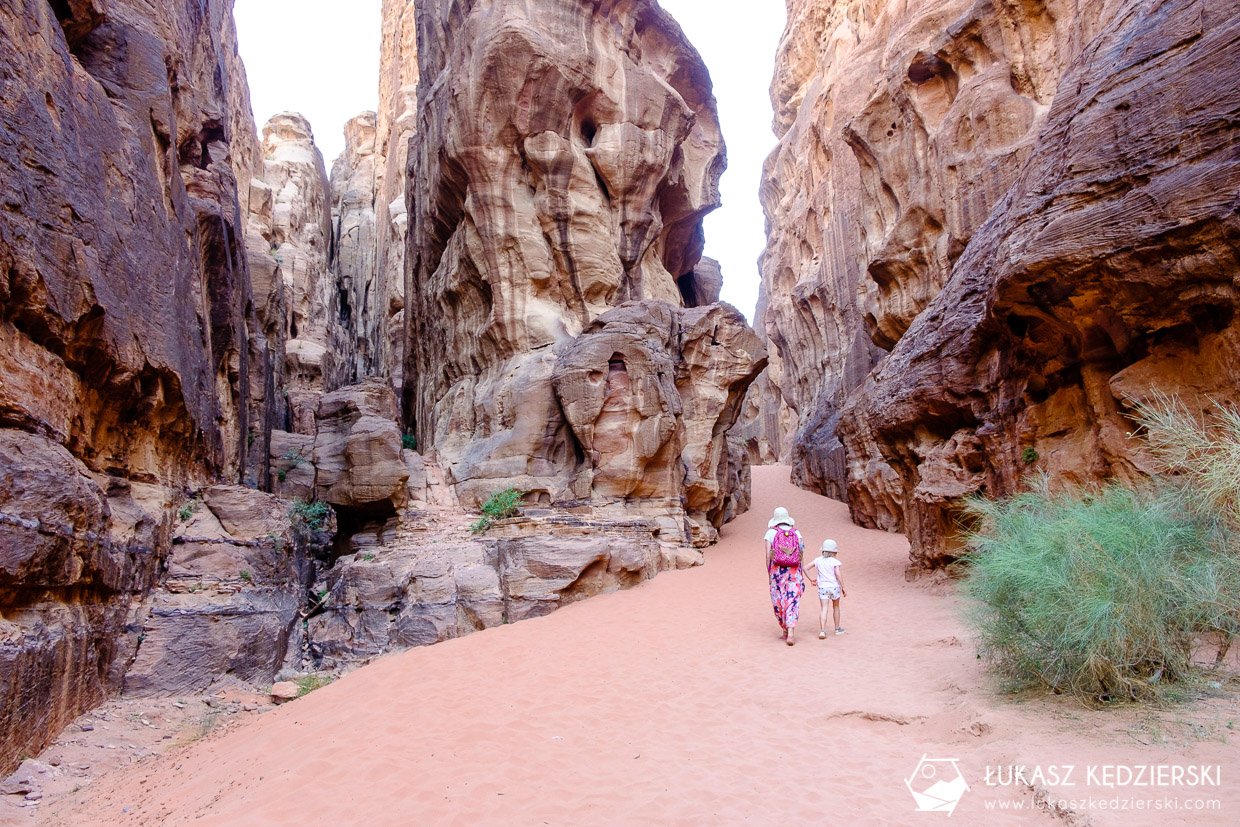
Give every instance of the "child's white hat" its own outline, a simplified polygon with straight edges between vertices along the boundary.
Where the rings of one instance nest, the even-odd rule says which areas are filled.
[[[794,519],[790,517],[789,513],[785,507],[778,507],[774,510],[773,517],[768,523],[768,528],[774,528],[776,525],[783,524],[790,526],[796,525]]]
[[[836,541],[832,539],[826,539],[822,544],[821,551],[838,551],[838,547]]]

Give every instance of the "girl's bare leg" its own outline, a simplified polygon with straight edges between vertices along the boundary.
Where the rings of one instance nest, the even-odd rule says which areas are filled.
[[[841,616],[840,602],[838,599],[832,601],[833,607],[833,617],[836,629],[841,628],[840,616]],[[824,622],[826,613],[824,604],[823,614]]]
[[[820,632],[825,633],[829,604],[830,606],[829,600],[820,598]]]

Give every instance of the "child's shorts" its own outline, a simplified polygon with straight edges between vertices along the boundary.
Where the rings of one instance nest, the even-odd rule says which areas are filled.
[[[820,584],[818,590],[819,596],[821,600],[837,600],[841,599],[842,592],[840,586],[833,586],[824,584]]]

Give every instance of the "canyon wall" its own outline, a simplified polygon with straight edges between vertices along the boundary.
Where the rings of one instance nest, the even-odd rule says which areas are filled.
[[[281,321],[268,314],[283,302],[269,282],[255,292],[245,253],[249,181],[261,160],[228,2],[187,0],[154,6],[120,0],[67,3],[24,2],[0,7],[0,177],[4,182],[0,215],[0,567],[0,766],[1,773],[118,684],[140,641],[129,612],[158,577],[171,545],[173,513],[184,489],[216,480],[252,481],[266,477],[269,433],[285,417],[280,387],[284,360]]]
[[[771,227],[763,263],[763,327],[772,345],[770,378],[797,419],[792,456],[798,482],[846,498],[858,523],[907,531],[917,563],[943,563],[955,555],[960,497],[1016,491],[1026,473],[1041,470],[1060,481],[1088,481],[1149,471],[1135,440],[1131,403],[1161,389],[1199,408],[1236,400],[1237,153],[1240,105],[1240,9],[1222,0],[1110,0],[1106,2],[832,2],[792,0],[772,90],[780,144],[766,168],[761,194]]]
[[[180,0],[155,7],[132,0],[29,1],[0,9],[0,173],[5,183],[0,221],[0,722],[0,775],[109,693],[143,696],[203,691],[223,675],[262,684],[282,667],[329,666],[544,613],[573,600],[631,585],[667,568],[695,565],[721,525],[748,506],[748,453],[727,434],[767,356],[737,310],[719,303],[720,268],[702,257],[702,217],[716,206],[724,153],[706,69],[675,23],[652,2],[502,4],[384,2],[379,109],[346,124],[347,147],[328,175],[307,120],[280,112],[256,134],[228,0]],[[464,510],[509,484],[528,492],[519,514],[474,538]],[[409,450],[415,432],[428,456]]]
[[[524,490],[529,504],[587,507],[607,516],[658,516],[661,542],[707,544],[722,523],[743,451],[729,452],[725,433],[736,420],[745,390],[766,362],[765,350],[737,310],[718,303],[717,271],[702,263],[702,218],[719,204],[718,181],[725,162],[709,75],[678,25],[653,2],[458,3],[442,0],[417,4],[419,123],[411,161],[406,276],[408,351],[404,376],[405,416],[421,447],[436,457],[465,505],[475,505],[499,488]]]
[[[267,295],[281,297],[284,305],[272,309],[271,323],[277,326],[284,341],[285,365],[279,392],[286,401],[286,416],[278,429],[313,435],[318,400],[330,385],[328,379],[339,372],[340,355],[333,345],[343,337],[335,284],[329,273],[329,258],[332,254],[329,186],[324,164],[307,120],[298,113],[284,112],[274,116],[262,127],[261,164],[250,183],[247,251],[257,298]]]
[[[345,125],[346,149],[333,165],[331,176],[333,212],[333,273],[338,289],[337,311],[346,322],[333,349],[343,356],[328,380],[332,389],[371,376],[387,377],[398,394],[403,384],[405,321],[404,307],[407,218],[407,170],[410,142],[415,134],[418,70],[414,0],[383,0],[380,46],[379,105],[377,112],[363,112]]]

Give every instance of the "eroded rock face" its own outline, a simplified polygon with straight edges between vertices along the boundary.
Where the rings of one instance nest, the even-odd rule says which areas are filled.
[[[136,651],[122,681],[126,696],[143,697],[202,692],[223,674],[254,683],[269,683],[285,660],[291,640],[299,635],[300,612],[313,577],[304,539],[295,535],[288,516],[289,503],[275,496],[240,486],[215,486],[207,489],[189,520],[178,524],[174,547],[167,561],[167,572],[148,600],[138,609],[132,624],[140,630]]]
[[[0,121],[0,388],[0,432],[16,453],[1,451],[0,474],[13,481],[0,497],[0,512],[57,523],[53,536],[22,523],[6,524],[5,575],[24,581],[5,591],[5,679],[16,688],[0,693],[4,746],[0,751],[0,774],[21,754],[35,752],[57,728],[117,684],[129,641],[121,632],[130,603],[150,587],[167,546],[171,488],[266,477],[266,433],[281,416],[275,385],[284,357],[258,313],[280,299],[252,288],[242,218],[259,153],[228,2],[189,0],[154,5],[112,0],[95,2],[9,4],[0,9],[0,73],[4,80],[4,116]],[[33,513],[31,491],[43,491]]]
[[[724,432],[734,422],[743,392],[766,356],[735,310],[717,304],[719,274],[701,261],[703,216],[717,205],[723,150],[707,71],[672,19],[651,2],[520,4],[461,10],[443,1],[416,8],[421,39],[418,137],[411,163],[410,214],[416,216],[408,242],[409,349],[405,387],[406,415],[424,449],[432,449],[466,505],[476,504],[494,490],[512,486],[527,492],[530,502],[617,504],[666,516],[682,540],[711,533],[723,518]]]
[[[333,337],[339,338],[335,283],[330,275],[331,221],[327,175],[308,120],[299,114],[285,111],[272,117],[262,129],[262,163],[258,178],[251,182],[250,231],[262,238],[250,245],[251,268],[265,280],[279,280],[284,301],[283,311],[273,322],[278,325],[286,357],[279,392],[288,402],[288,427],[295,432],[313,434],[314,417],[320,395],[330,386],[324,378],[332,372]]]
[[[336,313],[348,322],[335,326],[331,348],[335,355],[327,386],[332,389],[355,382],[373,366],[382,369],[382,363],[374,365],[373,340],[360,330],[374,314],[360,315],[363,308],[373,307],[375,303],[376,265],[380,245],[376,236],[376,168],[381,161],[375,150],[375,112],[365,112],[348,121],[344,128],[345,150],[333,163],[330,182],[331,186],[333,255],[331,266],[336,292]]]
[[[126,632],[131,602],[140,598],[157,574],[171,529],[165,489],[93,474],[62,446],[45,437],[12,429],[0,429],[0,690],[5,725],[0,728],[0,763],[7,769],[22,755],[32,753],[83,709],[102,701],[115,682],[114,666],[122,665],[136,643]]]
[[[547,614],[562,606],[604,592],[633,586],[665,570],[701,564],[701,552],[660,542],[658,521],[642,518],[610,521],[563,514],[530,516],[502,521],[483,536],[471,535],[468,518],[457,510],[433,509],[408,515],[380,544],[362,545],[340,560],[314,587],[326,594],[308,621],[305,659],[295,664],[296,668],[330,668],[414,646],[427,645],[507,623]]]
[[[403,384],[405,341],[405,264],[407,223],[407,172],[410,142],[416,130],[416,91],[419,74],[414,4],[411,0],[383,0],[380,57],[379,111],[362,113],[345,125],[346,149],[333,165],[331,180],[335,259],[332,270],[337,283],[337,312],[350,323],[340,328],[333,349],[340,356],[327,380],[330,389],[357,382],[368,376],[387,377],[398,394]]]
[[[634,501],[646,501],[642,512],[674,519],[684,510],[691,520],[693,539],[712,542],[715,530],[723,524],[729,493],[727,430],[737,417],[744,391],[763,366],[761,344],[738,311],[721,303],[687,310],[656,301],[627,303],[598,317],[577,339],[561,349],[551,380],[560,407],[584,456],[578,474],[569,483],[571,491],[608,511],[610,506],[629,509]]]
[[[1014,490],[1032,463],[1060,479],[1090,480],[1145,471],[1123,400],[1158,387],[1202,406],[1207,395],[1234,398],[1234,314],[1236,136],[1234,83],[1238,52],[1236,9],[1220,4],[1143,0],[1074,6],[1056,2],[1007,7],[959,2],[879,5],[794,1],[773,86],[781,144],[767,168],[762,197],[772,226],[762,266],[765,330],[773,347],[771,378],[800,422],[792,452],[799,482],[847,498],[855,519],[867,525],[905,528],[919,562],[951,559],[958,497],[982,490],[993,494]]]

